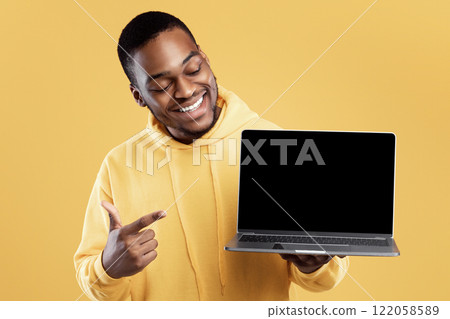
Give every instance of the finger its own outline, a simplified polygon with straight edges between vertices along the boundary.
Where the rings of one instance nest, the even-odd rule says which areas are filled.
[[[156,250],[153,250],[143,256],[143,261],[145,265],[147,265],[151,262],[157,257],[157,253]]]
[[[313,255],[295,255],[297,260],[297,262],[299,262],[303,264],[311,263],[311,261],[315,260],[315,256]]]
[[[311,258],[310,262],[316,264],[320,263],[321,264],[325,264],[329,262],[334,256],[332,255],[309,255]]]
[[[320,262],[323,264],[327,264],[334,256],[325,255],[327,256],[322,256],[324,257],[320,258]]]
[[[122,225],[119,213],[116,207],[112,204],[107,201],[103,200],[102,200],[100,204],[108,213],[110,221],[110,232],[115,229],[119,229],[123,226]]]
[[[312,256],[308,255],[289,254],[280,254],[283,259],[295,263],[305,264],[309,262],[312,258]]]
[[[122,231],[128,234],[133,234],[139,232],[139,230],[143,228],[148,226],[158,220],[166,216],[166,214],[162,209],[161,211],[157,211],[143,216],[138,219],[132,223],[127,225],[122,228]]]
[[[155,237],[155,233],[153,229],[146,229],[144,230],[139,232],[135,235],[137,238],[137,243],[141,244],[141,245],[146,242],[153,239]]]
[[[295,255],[297,256],[297,260],[296,262],[301,264],[304,265],[322,265],[328,263],[332,258],[332,256],[326,255]]]
[[[139,259],[138,266],[140,270],[141,270],[148,266],[149,263],[153,261],[156,258],[157,254],[157,253],[154,249],[146,254],[142,254]]]
[[[280,255],[283,259],[288,261],[292,261],[296,260],[296,256],[291,254],[280,254]]]
[[[144,255],[149,253],[154,250],[158,247],[158,242],[156,239],[152,239],[152,240],[145,242],[147,243],[142,244],[140,249],[139,251]]]

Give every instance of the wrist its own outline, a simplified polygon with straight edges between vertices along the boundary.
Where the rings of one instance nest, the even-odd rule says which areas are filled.
[[[106,276],[112,279],[119,279],[122,277],[117,277],[112,274],[110,269],[110,266],[105,266],[104,259],[104,250],[103,250],[100,257],[100,260],[103,271]]]
[[[112,277],[107,273],[102,261],[102,255],[101,255],[99,256],[98,256],[94,263],[94,267],[95,275],[96,275],[98,279],[97,279],[100,284],[104,284],[117,283],[121,282],[124,278],[123,277],[117,278]]]

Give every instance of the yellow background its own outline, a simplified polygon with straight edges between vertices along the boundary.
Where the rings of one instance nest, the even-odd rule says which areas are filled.
[[[148,111],[134,103],[117,56],[115,44],[123,27],[137,14],[151,10],[165,11],[178,17],[187,24],[210,60],[218,82],[239,95],[255,111],[262,113],[328,47],[340,36],[373,1],[181,1],[78,1],[114,39],[111,39],[73,0],[35,1],[10,1],[0,3],[1,48],[0,53],[1,86],[0,105],[1,160],[0,300],[75,300],[82,294],[76,282],[72,258],[80,239],[86,205],[101,162],[109,150],[145,127]],[[395,220],[395,236],[402,255],[396,258],[352,257],[349,271],[352,277],[377,300],[449,300],[449,274],[450,98],[450,1],[433,1],[379,0],[263,117],[290,129],[393,131],[398,139]],[[347,277],[333,291],[317,294],[303,292],[303,300],[371,300],[351,278]]]

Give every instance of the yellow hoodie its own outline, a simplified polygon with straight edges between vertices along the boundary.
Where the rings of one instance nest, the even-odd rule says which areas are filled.
[[[212,129],[194,144],[186,145],[171,138],[164,126],[149,112],[147,127],[123,143],[112,149],[103,160],[91,193],[86,212],[81,242],[74,258],[77,280],[84,293],[92,300],[288,300],[299,296],[299,286],[311,291],[321,291],[333,288],[342,280],[348,267],[348,257],[341,259],[337,257],[312,274],[303,274],[290,262],[285,261],[277,254],[233,252],[225,251],[224,246],[235,235],[236,229],[240,142],[240,133],[244,128],[263,129],[281,129],[274,124],[259,117],[235,94],[219,85],[217,106],[222,108],[218,121]],[[158,257],[142,271],[130,277],[115,279],[107,275],[101,263],[101,254],[106,244],[109,231],[109,218],[105,209],[99,205],[102,200],[109,201],[118,208],[123,225],[129,224],[145,214],[162,209],[167,210],[167,216],[148,227],[155,231],[158,244]],[[295,283],[289,291],[291,282]]]

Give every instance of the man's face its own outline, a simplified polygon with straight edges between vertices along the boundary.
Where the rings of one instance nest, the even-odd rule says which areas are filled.
[[[149,107],[153,114],[168,130],[174,137],[184,143],[190,144],[194,138],[198,138],[211,129],[217,119],[221,109],[216,106],[218,92],[216,80],[210,67],[208,58],[195,44],[186,32],[178,28],[160,33],[157,38],[152,40],[134,54],[134,58],[139,65],[133,64],[137,82],[137,87],[129,85],[134,97],[139,105]],[[184,112],[179,109],[183,108]]]

